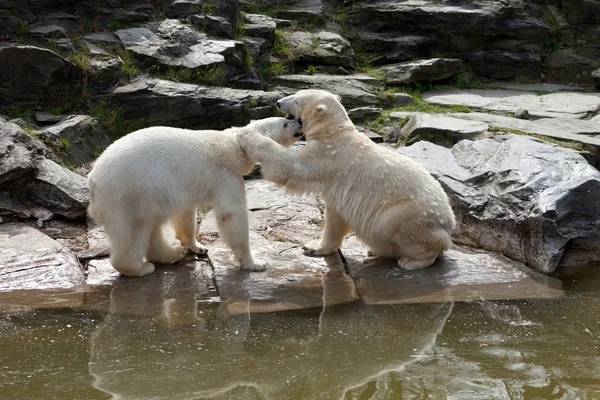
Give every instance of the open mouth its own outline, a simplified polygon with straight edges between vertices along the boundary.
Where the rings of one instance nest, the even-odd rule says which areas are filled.
[[[286,114],[285,117],[285,119],[292,120],[296,119],[294,118],[296,117],[290,114]]]

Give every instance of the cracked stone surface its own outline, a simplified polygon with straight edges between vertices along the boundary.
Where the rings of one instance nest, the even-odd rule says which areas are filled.
[[[473,89],[463,89],[448,88],[433,92],[423,93],[423,99],[432,104],[450,106],[459,105],[488,110],[506,112],[514,112],[519,109],[527,109],[532,116],[541,117],[582,118],[600,109],[600,93],[559,92],[544,94],[507,90]]]

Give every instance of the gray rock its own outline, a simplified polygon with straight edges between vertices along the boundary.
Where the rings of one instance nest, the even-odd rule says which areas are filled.
[[[418,113],[413,115],[407,123],[403,127],[401,131],[401,135],[406,138],[406,143],[410,145],[419,141],[424,140],[447,147],[451,147],[460,140],[480,138],[490,128],[487,124],[482,122],[468,121],[443,115],[433,114]]]
[[[148,23],[144,27],[121,30],[115,32],[123,44],[125,48],[133,52],[135,56],[142,60],[169,66],[183,67],[191,69],[222,65],[226,62],[237,67],[242,67],[245,59],[245,48],[242,42],[231,40],[217,40],[209,39],[206,34],[198,32],[177,20],[170,19],[159,22]]]
[[[384,141],[384,137],[378,133],[374,132],[367,128],[359,126],[357,126],[357,130],[362,133],[374,142],[379,143],[383,142]]]
[[[400,85],[409,84],[421,81],[425,81],[432,82],[447,79],[453,76],[462,70],[463,66],[462,60],[458,59],[435,58],[435,59],[422,60],[402,63],[387,66],[377,69],[384,74],[387,85]]]
[[[569,260],[586,263],[600,261],[600,220],[600,204],[596,200],[600,194],[600,173],[586,162],[584,158],[575,151],[554,146],[522,136],[515,135],[500,143],[489,139],[474,141],[465,140],[448,149],[423,141],[396,151],[408,156],[422,165],[439,180],[449,196],[457,219],[457,226],[452,237],[456,242],[502,253],[512,259],[523,262],[537,271],[548,274],[556,270],[558,266],[570,266]]]
[[[600,123],[593,121],[573,119],[571,118],[544,118],[536,120],[525,120],[498,115],[483,113],[453,113],[452,116],[469,120],[484,122],[495,127],[514,129],[528,133],[549,137],[555,139],[580,143],[598,148],[600,151]]]
[[[597,58],[597,54],[587,55],[577,50],[569,48],[565,48],[553,52],[547,55],[544,60],[547,68],[546,77],[555,82],[561,82],[586,86],[594,86],[595,82],[592,75],[593,71],[600,67],[600,63]]]
[[[596,88],[599,89],[600,89],[600,69],[596,69],[598,70],[593,71],[591,75],[594,80]]]
[[[593,122],[597,122],[600,123],[600,115],[596,115],[595,117],[591,118],[592,123]]]
[[[0,216],[14,216],[20,218],[29,218],[32,216],[32,212],[30,208],[18,201],[11,197],[10,193],[7,191],[0,191]]]
[[[288,40],[290,48],[294,55],[294,59],[299,62],[341,66],[347,68],[353,68],[355,56],[351,43],[346,39],[340,35],[332,32],[325,31],[321,31],[315,34],[302,31],[291,32]]]
[[[78,287],[82,285],[84,281],[83,271],[75,255],[64,249],[63,245],[35,229],[20,223],[0,224],[0,277],[0,291],[65,289]]]
[[[90,79],[89,84],[98,92],[105,92],[114,87],[118,82],[121,75],[121,68],[122,64],[121,60],[115,58],[107,59],[101,59],[95,58],[89,60],[87,69]]]
[[[537,80],[541,78],[542,63],[539,55],[529,52],[493,51],[481,51],[467,55],[464,60],[469,63],[475,75],[496,79],[508,79],[521,77],[525,77]]]
[[[21,189],[25,197],[48,209],[55,214],[61,215],[70,218],[76,218],[85,214],[89,199],[87,180],[83,177],[59,165],[52,160],[44,159],[36,160],[36,170],[33,176],[35,179],[24,182]]]
[[[358,123],[362,122],[366,120],[374,119],[380,115],[382,111],[382,108],[370,107],[360,107],[358,108],[351,109],[347,111],[350,118],[354,123]]]
[[[355,280],[361,300],[367,304],[431,303],[452,301],[487,301],[513,299],[527,299],[561,298],[565,296],[560,280],[544,276],[526,267],[522,263],[513,261],[501,255],[461,246],[457,246],[445,252],[431,267],[414,271],[403,270],[395,267],[393,261],[379,258],[366,258],[368,248],[353,237],[346,240],[342,249],[350,274]]]
[[[580,0],[562,0],[562,4],[565,12],[568,23],[573,24],[597,24],[600,20],[600,5],[595,2]]]
[[[190,22],[196,27],[202,31],[206,33],[214,35],[219,37],[234,38],[234,29],[226,18],[217,16],[205,15],[192,15],[190,18]]]
[[[39,111],[34,114],[34,117],[37,124],[42,125],[46,125],[58,123],[65,116],[61,115],[56,115],[52,113],[48,112],[43,112]]]
[[[517,109],[515,112],[515,117],[519,119],[529,119],[530,117],[529,111],[525,109]]]
[[[63,27],[56,25],[49,25],[45,26],[42,26],[29,29],[27,32],[29,35],[34,36],[48,38],[67,38],[68,36],[67,31]]]
[[[240,90],[221,87],[208,87],[174,82],[150,78],[143,78],[114,90],[112,98],[122,109],[125,118],[147,126],[160,124],[198,129],[224,129],[234,126],[244,126],[252,119],[258,119],[272,116],[274,111],[272,106],[283,94],[276,92],[267,92],[255,90]],[[253,108],[249,105],[251,101],[255,104]]]
[[[290,94],[302,89],[319,89],[326,90],[341,96],[343,105],[348,109],[360,107],[377,105],[381,102],[378,96],[379,91],[383,88],[382,82],[375,78],[365,75],[332,75],[316,74],[314,75],[283,75],[274,77],[270,81],[275,88],[283,93]]]
[[[567,93],[561,92],[546,94],[526,93],[518,91],[502,90],[470,89],[463,89],[445,88],[439,91],[423,93],[423,99],[432,104],[449,106],[462,105],[474,108],[505,112],[512,112],[517,109],[522,108],[527,109],[533,117],[549,117],[580,118],[584,117],[600,108],[600,93]]]
[[[491,84],[494,88],[498,88],[507,90],[520,91],[525,91],[541,93],[550,93],[563,91],[567,91],[571,92],[576,91],[581,91],[585,89],[584,87],[580,87],[566,84],[544,83],[525,83],[503,82],[495,82]]]
[[[89,34],[84,37],[85,40],[95,43],[106,44],[120,44],[121,42],[119,38],[112,33],[106,32],[99,32],[95,33]]]
[[[268,43],[266,39],[259,37],[253,37],[247,36],[242,38],[242,40],[246,47],[249,54],[256,58],[260,56],[266,49]]]
[[[277,27],[275,20],[271,17],[265,15],[259,14],[254,14],[248,13],[244,15],[244,28],[243,32],[244,36],[254,36],[264,38],[272,38],[274,31]]]
[[[415,103],[414,98],[410,95],[406,93],[393,93],[389,94],[385,94],[385,99],[384,97],[383,103],[387,106],[391,108],[402,107]]]
[[[99,47],[89,42],[85,42],[85,45],[89,51],[91,56],[96,56],[100,55],[105,56],[109,54],[106,51]]]
[[[111,142],[102,129],[96,119],[85,115],[71,115],[54,125],[45,128],[39,131],[45,142],[49,144],[59,156],[63,160],[72,164],[81,164],[90,162],[96,158]]]
[[[357,51],[358,51],[372,63],[377,64],[388,64],[402,62],[427,57],[436,41],[433,37],[429,36],[413,35],[408,35],[404,32],[391,35],[384,35],[374,32],[359,32],[356,37],[352,37],[348,36]]]
[[[34,102],[38,104],[45,104],[57,100],[64,100],[67,96],[76,94],[81,83],[82,73],[74,64],[50,50],[29,46],[0,43],[0,63],[3,67],[0,71],[0,107],[6,107],[16,103]]]
[[[287,19],[300,24],[305,23],[313,23],[320,21],[323,17],[323,2],[320,0],[299,0],[289,2],[286,7],[281,7],[276,13],[276,17]]]
[[[165,10],[165,15],[169,18],[177,18],[195,13],[201,12],[203,5],[208,3],[208,0],[176,0],[171,2],[167,6]]]
[[[0,187],[1,187],[33,171],[35,167],[32,155],[32,151],[37,147],[34,139],[21,129],[18,125],[8,122],[0,122]]]

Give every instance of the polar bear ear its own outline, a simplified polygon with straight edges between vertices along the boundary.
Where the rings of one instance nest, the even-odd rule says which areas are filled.
[[[336,99],[337,99],[340,103],[342,99],[340,95],[335,94]]]
[[[322,112],[326,112],[327,110],[327,106],[325,104],[321,104],[317,106],[317,111]]]

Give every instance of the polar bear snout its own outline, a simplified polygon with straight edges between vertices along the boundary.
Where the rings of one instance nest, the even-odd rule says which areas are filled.
[[[297,105],[295,99],[295,95],[291,95],[283,98],[277,101],[276,105],[279,111],[286,114],[285,119],[292,120],[297,119],[301,125],[301,120],[294,105]]]

